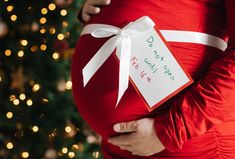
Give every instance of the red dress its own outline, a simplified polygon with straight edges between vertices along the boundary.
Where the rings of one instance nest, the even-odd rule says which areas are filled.
[[[111,5],[101,8],[101,13],[93,17],[89,23],[102,23],[120,27],[143,16],[147,15],[154,20],[159,29],[193,31],[214,35],[223,39],[228,39],[228,49],[224,52],[215,48],[203,45],[190,43],[169,42],[171,49],[176,57],[193,78],[195,80],[194,84],[172,98],[157,109],[149,113],[141,99],[131,84],[129,86],[116,109],[114,109],[116,103],[118,86],[118,71],[119,65],[114,56],[110,56],[108,59],[94,75],[85,88],[83,87],[82,76],[82,70],[84,67],[108,38],[98,39],[94,38],[90,35],[83,35],[79,40],[76,47],[76,51],[73,58],[72,69],[73,93],[79,112],[90,126],[103,137],[102,146],[103,155],[105,159],[196,159],[235,159],[235,22],[234,18],[235,14],[235,0],[143,0],[112,0]],[[149,157],[143,157],[133,156],[128,152],[122,150],[106,142],[110,136],[118,135],[112,130],[113,125],[119,122],[135,120],[146,117],[155,118],[155,126],[157,135],[166,148],[164,151]]]

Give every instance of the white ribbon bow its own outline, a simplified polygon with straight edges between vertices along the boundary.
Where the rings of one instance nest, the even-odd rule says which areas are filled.
[[[143,33],[153,28],[155,24],[149,17],[145,16],[138,19],[134,22],[131,22],[123,28],[121,30],[120,28],[108,25],[102,25],[102,27],[99,27],[91,32],[91,35],[96,38],[101,38],[113,36],[113,37],[103,44],[103,45],[83,69],[82,71],[83,75],[83,81],[84,87],[95,73],[102,65],[112,53],[116,48],[116,54],[118,58],[119,56],[120,61],[119,68],[119,81],[118,96],[117,100],[116,105],[117,106],[121,98],[125,92],[128,87],[129,82],[129,78],[130,66],[132,41],[131,40],[132,37],[138,34]],[[90,25],[92,29],[93,28],[91,23]]]

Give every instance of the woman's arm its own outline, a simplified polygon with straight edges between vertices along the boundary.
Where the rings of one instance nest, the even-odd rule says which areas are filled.
[[[172,106],[169,111],[155,118],[155,128],[157,135],[160,139],[164,146],[170,151],[174,151],[182,147],[183,143],[187,140],[196,136],[203,134],[208,130],[217,124],[223,122],[226,117],[230,115],[235,109],[235,40],[235,22],[234,18],[235,12],[235,0],[225,0],[226,9],[227,15],[227,31],[229,36],[229,40],[228,47],[223,58],[213,63],[205,77],[201,79],[181,96],[174,100]]]

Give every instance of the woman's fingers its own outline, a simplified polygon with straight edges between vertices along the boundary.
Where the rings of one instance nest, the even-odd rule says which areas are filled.
[[[100,8],[98,7],[96,7],[92,5],[85,5],[84,7],[84,11],[88,14],[94,15],[92,14],[98,14],[100,12]]]
[[[82,17],[85,22],[89,21],[91,17],[91,15],[94,15],[99,13],[100,12],[100,8],[99,7],[91,6],[93,5],[84,4],[82,11]]]
[[[91,16],[90,15],[86,13],[82,13],[82,20],[86,22],[88,22],[90,20]]]
[[[94,6],[101,6],[110,4],[111,0],[87,0],[86,3]]]
[[[111,3],[111,0],[87,0],[84,5],[82,9],[82,19],[86,22],[88,22],[93,14],[94,15],[95,15],[99,13],[101,9],[100,8],[99,6],[102,6],[107,5]]]

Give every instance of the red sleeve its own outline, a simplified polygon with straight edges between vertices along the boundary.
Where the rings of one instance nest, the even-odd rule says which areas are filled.
[[[228,47],[223,58],[213,63],[210,68],[205,77],[201,79],[193,85],[190,89],[186,90],[183,94],[173,101],[172,105],[169,111],[155,118],[155,127],[156,133],[159,138],[164,146],[170,151],[174,151],[182,147],[183,143],[187,140],[196,136],[203,134],[217,124],[222,122],[229,114],[235,110],[234,103],[235,105],[235,35],[235,22],[234,18],[235,12],[235,0],[225,0],[226,9],[227,17],[227,29],[229,40]]]

